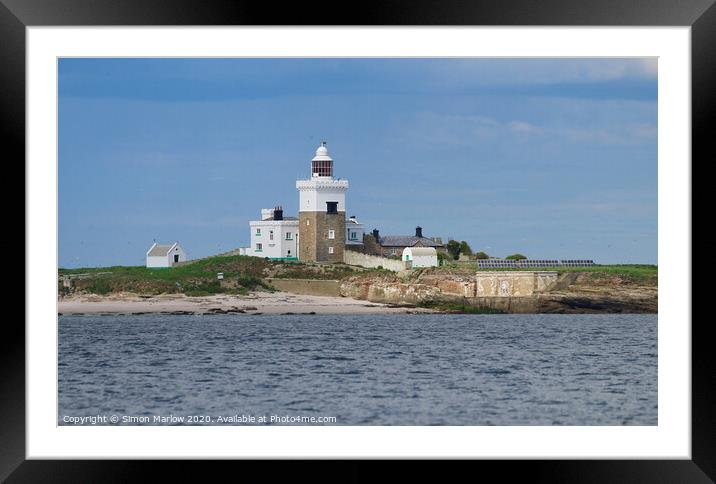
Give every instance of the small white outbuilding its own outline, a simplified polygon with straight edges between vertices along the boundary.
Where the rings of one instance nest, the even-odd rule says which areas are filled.
[[[411,268],[426,267],[434,267],[438,266],[438,261],[436,249],[431,247],[407,247],[403,249],[402,260],[406,262],[411,261]]]
[[[178,262],[187,261],[186,253],[177,242],[172,245],[165,245],[154,243],[146,253],[146,267],[151,268],[162,268],[171,267]]]

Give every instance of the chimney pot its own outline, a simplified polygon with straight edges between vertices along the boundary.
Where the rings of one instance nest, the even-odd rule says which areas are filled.
[[[281,206],[276,206],[275,210],[274,208],[273,219],[276,221],[283,220],[283,211]]]
[[[423,237],[422,232],[422,227],[418,226],[415,230],[415,236],[421,238]]]

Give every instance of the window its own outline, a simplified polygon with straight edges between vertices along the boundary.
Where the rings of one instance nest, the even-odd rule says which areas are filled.
[[[293,240],[292,237],[292,233],[290,232],[286,232],[285,236],[285,240]]]
[[[256,243],[256,246],[255,251],[257,252],[261,252],[262,250],[262,243]]]
[[[326,202],[327,208],[327,213],[331,213],[332,214],[338,213],[338,209],[337,208],[338,202]]]
[[[332,161],[326,160],[320,160],[316,161],[312,161],[312,172],[313,176],[329,177],[332,176]]]
[[[274,232],[272,229],[269,233],[269,239],[272,240],[274,239]]]
[[[357,232],[353,231],[351,232],[350,233],[350,240],[357,240]]]
[[[329,230],[328,231],[328,239],[335,239],[335,231],[331,229]]]
[[[306,225],[309,226],[310,224],[310,219],[307,219],[306,221]]]
[[[334,248],[332,247],[328,247],[328,252],[329,254],[333,254],[334,252]]]
[[[256,234],[254,235],[258,236],[261,236],[261,230],[260,228],[256,228]]]

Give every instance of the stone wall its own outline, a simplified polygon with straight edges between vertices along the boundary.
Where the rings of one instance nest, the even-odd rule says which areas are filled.
[[[412,284],[389,282],[373,282],[366,280],[349,280],[341,282],[340,291],[342,296],[382,303],[395,304],[418,304],[422,302],[434,300],[440,296],[440,292],[437,287],[425,284]]]
[[[548,290],[553,284],[557,282],[558,276],[557,272],[545,271],[477,271],[475,279],[476,280],[474,297],[524,297]]]
[[[393,271],[402,271],[406,269],[404,262],[398,259],[392,259],[370,255],[346,249],[344,252],[343,262],[350,265],[360,266],[368,268],[376,268],[381,267]]]
[[[299,260],[304,261],[342,262],[345,243],[345,212],[330,213],[322,212],[299,212]],[[334,230],[334,239],[328,239],[328,230]],[[329,254],[328,247],[333,247],[333,254]]]
[[[341,283],[336,280],[300,279],[267,278],[266,281],[272,286],[281,291],[297,294],[319,296],[330,296],[337,297],[341,295],[340,290]]]

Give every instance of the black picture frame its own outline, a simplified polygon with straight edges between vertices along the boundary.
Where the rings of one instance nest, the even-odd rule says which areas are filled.
[[[710,162],[716,149],[712,129],[716,104],[716,0],[562,0],[416,1],[392,1],[341,5],[333,3],[307,5],[301,2],[278,4],[245,1],[155,0],[0,0],[0,112],[6,165],[25,166],[25,28],[29,26],[196,25],[372,25],[615,26],[691,26],[692,49],[692,166]],[[692,318],[692,460],[661,461],[655,460],[479,461],[480,473],[494,470],[508,477],[525,471],[533,481],[567,482],[711,482],[716,479],[716,426],[714,418],[714,364],[708,320]],[[12,482],[129,482],[148,480],[148,461],[26,461],[25,456],[25,332],[19,318],[6,318],[0,353],[0,409],[3,419],[0,428],[0,478]],[[376,472],[369,462],[351,461],[336,474],[340,481],[374,480]],[[186,462],[163,461],[150,464],[166,478],[173,473],[205,479],[206,475]],[[475,472],[464,468],[468,463],[457,463],[441,474],[443,479]],[[287,468],[287,475],[300,475],[306,464],[293,462]],[[274,478],[279,467],[263,462],[252,466],[260,471],[268,468]],[[211,464],[212,470],[225,471],[236,463],[224,462],[219,465]],[[335,466],[321,466],[321,473],[311,472],[312,477],[326,476]],[[422,473],[422,463],[413,463],[412,470]],[[695,209],[701,200],[692,196]],[[381,477],[391,477],[390,473],[381,472]],[[688,324],[687,320],[672,323]]]

